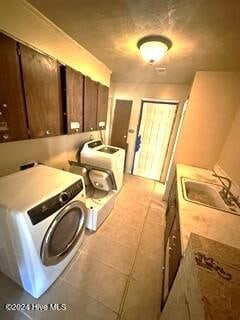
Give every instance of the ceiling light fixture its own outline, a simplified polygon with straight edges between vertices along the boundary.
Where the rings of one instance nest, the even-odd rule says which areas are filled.
[[[150,35],[152,36],[147,36],[143,38],[138,41],[137,45],[144,60],[152,64],[161,59],[167,51],[171,48],[172,44],[171,40],[163,36],[155,35]]]

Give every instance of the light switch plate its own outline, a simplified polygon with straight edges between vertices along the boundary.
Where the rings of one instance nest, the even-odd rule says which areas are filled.
[[[98,124],[99,127],[105,127],[105,121],[100,121]]]
[[[80,123],[78,122],[71,122],[70,125],[71,129],[79,129],[80,127]]]

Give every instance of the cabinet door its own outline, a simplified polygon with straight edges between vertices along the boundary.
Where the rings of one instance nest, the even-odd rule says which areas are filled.
[[[176,176],[175,176],[172,184],[170,192],[168,201],[168,205],[166,213],[166,227],[164,235],[164,258],[163,281],[162,289],[163,295],[162,293],[161,309],[163,308],[176,275],[181,258],[181,250],[180,227],[178,210],[177,193],[177,185]]]
[[[25,94],[27,113],[29,124],[30,134],[32,138],[37,138],[47,136],[54,136],[62,133],[62,114],[60,98],[60,68],[58,62],[30,48],[20,44],[21,54],[21,61],[22,67],[24,88]]]
[[[26,119],[24,101],[20,70],[19,57],[17,53],[17,45],[16,41],[10,38],[5,35],[0,33],[0,105],[0,142],[4,142],[18,140],[27,139],[28,137],[27,123]]]
[[[100,130],[105,129],[106,127],[107,116],[108,104],[108,100],[109,88],[99,83],[98,88],[98,95],[97,114],[97,129]]]
[[[174,220],[172,228],[169,237],[169,280],[168,282],[169,286],[169,290],[170,290],[176,275],[179,265],[181,258],[181,247],[180,230],[179,219],[178,215],[177,215]]]
[[[164,236],[164,246],[165,248],[168,240],[168,239],[173,223],[173,222],[178,210],[177,199],[177,187],[176,176],[175,176],[172,183],[169,195],[168,203],[166,213],[166,226]]]
[[[83,131],[83,75],[79,72],[74,70],[69,67],[66,67],[66,102],[67,124],[67,133],[75,133]]]
[[[87,77],[84,77],[84,132],[93,131],[97,129],[97,104],[98,86],[97,82],[94,81]]]

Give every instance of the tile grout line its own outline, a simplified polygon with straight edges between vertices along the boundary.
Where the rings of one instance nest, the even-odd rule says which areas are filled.
[[[127,281],[123,295],[117,318],[116,320],[121,320],[122,315],[125,303],[131,280],[132,280],[132,276],[135,265],[137,255],[139,251],[141,239],[142,239],[143,232],[144,228],[147,218],[151,204],[153,197],[153,190],[154,192],[156,182],[154,181],[153,187],[151,191],[151,196],[148,207],[147,206],[147,211],[142,228],[142,229],[139,240],[135,255],[134,256],[133,262],[132,265]]]
[[[64,279],[61,280],[63,281],[74,288],[79,290],[81,293],[85,295],[89,298],[102,305],[110,311],[117,315],[117,311],[116,311],[112,309],[107,305],[103,302],[99,300],[95,297],[90,294],[86,291],[74,285],[68,280],[64,278]]]
[[[118,269],[117,268],[106,263],[97,258],[93,258],[104,265],[113,269],[119,272],[127,277],[127,279],[125,287],[121,301],[120,306],[118,311],[116,311],[111,308],[102,301],[88,293],[88,292],[82,289],[81,288],[80,291],[87,296],[92,299],[106,307],[107,309],[111,311],[115,314],[117,315],[118,320],[121,315],[124,304],[124,301],[128,291],[129,286],[131,279],[133,269],[135,265],[135,262],[139,247],[146,219],[147,219],[148,214],[153,196],[153,192],[155,187],[155,181],[151,190],[151,196],[149,200],[149,204],[146,208],[146,216],[145,216],[143,224],[142,229],[134,257],[131,268],[130,269],[129,274],[127,274]],[[68,275],[69,271],[70,273],[73,266],[76,261],[80,256],[81,255],[88,256],[88,255],[85,250],[84,252],[85,245],[84,248],[79,250],[78,251],[77,257],[75,261],[67,272]],[[79,288],[72,283],[72,282],[67,279],[66,275],[60,277],[62,280],[64,282],[76,289]],[[90,239],[88,239],[87,244],[89,240]]]

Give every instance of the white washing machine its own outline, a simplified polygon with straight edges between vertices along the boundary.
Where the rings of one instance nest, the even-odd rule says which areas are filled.
[[[71,173],[41,165],[35,167],[0,178],[0,270],[25,289],[28,293],[37,298],[43,294],[58,277],[76,253],[83,240],[87,215],[87,211],[85,205],[85,189],[82,177]]]
[[[86,142],[83,147],[80,154],[80,161],[82,164],[89,165],[94,167],[108,170],[112,172],[116,183],[117,192],[119,192],[122,186],[123,180],[124,163],[125,157],[125,150],[123,149],[103,144],[101,140],[91,140],[93,141]],[[99,183],[97,176],[96,178],[96,183]]]

